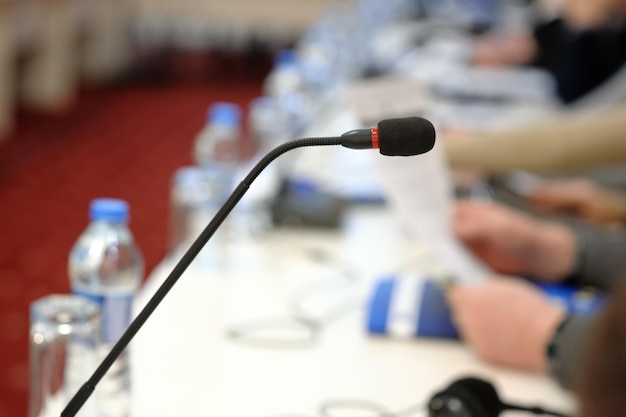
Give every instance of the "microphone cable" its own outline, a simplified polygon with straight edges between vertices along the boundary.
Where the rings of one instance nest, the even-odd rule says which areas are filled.
[[[328,326],[349,314],[359,311],[366,311],[370,295],[368,291],[369,287],[364,287],[366,280],[359,277],[355,271],[342,266],[342,270],[335,274],[321,280],[317,279],[311,282],[305,283],[295,289],[293,294],[287,297],[286,304],[287,312],[285,316],[270,316],[229,325],[226,329],[226,337],[235,342],[260,348],[287,349],[300,349],[312,347],[318,342],[322,333]],[[429,252],[425,252],[414,254],[408,258],[400,261],[390,270],[400,272],[415,265],[416,260],[423,266],[430,270],[432,276],[441,278],[442,274],[431,265],[427,265],[429,260]],[[321,312],[314,312],[306,308],[307,303],[320,298],[339,294],[342,290],[353,291],[358,293],[343,298]],[[311,249],[311,256],[318,262],[340,264],[332,255],[318,249]]]
[[[299,413],[288,413],[274,414],[268,417],[406,417],[427,415],[428,411],[426,403],[420,402],[396,411],[392,411],[387,407],[379,403],[368,400],[352,398],[339,398],[337,399],[330,399],[323,402],[319,405],[317,414],[313,416]]]
[[[358,281],[352,271],[341,271],[338,276],[333,275],[323,280],[305,284],[297,289],[295,293],[287,299],[288,312],[286,316],[278,316],[261,318],[227,326],[226,336],[233,341],[263,348],[296,349],[310,347],[318,341],[321,333],[327,326],[352,312],[364,310],[366,299],[362,296],[354,296],[342,299],[321,313],[313,313],[305,308],[306,302],[318,297],[334,293],[344,289],[354,288]]]

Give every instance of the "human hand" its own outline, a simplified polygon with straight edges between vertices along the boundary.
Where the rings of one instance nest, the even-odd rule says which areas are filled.
[[[518,278],[510,277],[494,277],[480,285],[472,286],[457,285],[449,289],[446,295],[453,314],[453,320],[462,338],[482,360],[497,365],[538,372],[547,370],[546,349],[556,329],[565,316],[564,308],[553,303],[538,289]]]
[[[564,226],[556,223],[543,222],[499,204],[472,200],[457,200],[453,221],[453,228],[456,235],[474,254],[497,272],[506,274],[525,275],[548,281],[557,281],[570,274],[574,267],[576,254],[576,240],[574,234]]]
[[[532,36],[520,33],[508,33],[494,32],[482,36],[476,39],[473,47],[471,59],[472,64],[477,66],[494,67],[502,67],[521,66],[530,63],[535,57],[537,53],[537,45]]]
[[[537,208],[547,213],[565,215],[572,215],[598,225],[606,225],[622,223],[624,219],[624,209],[626,202],[624,197],[616,193],[604,189],[585,179],[550,182],[539,186],[528,195],[528,200]]]
[[[621,8],[624,8],[623,2],[619,0],[565,0],[563,4],[563,13],[566,20],[576,29],[587,29],[601,26]]]

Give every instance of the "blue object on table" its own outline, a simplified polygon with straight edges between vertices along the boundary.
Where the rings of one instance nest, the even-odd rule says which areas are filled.
[[[402,276],[395,276],[391,275],[378,280],[375,284],[369,301],[366,319],[367,333],[392,337],[427,337],[457,339],[459,335],[452,321],[451,314],[445,298],[444,287],[430,277],[422,275]],[[583,315],[592,313],[599,309],[605,302],[606,294],[587,288],[561,284],[536,284],[550,299],[561,305],[571,314]]]
[[[605,302],[607,297],[606,293],[598,291],[592,288],[588,288],[565,284],[536,284],[546,295],[554,301],[562,305],[570,314],[581,315],[589,314],[594,312],[601,308]]]
[[[393,276],[381,279],[376,283],[368,306],[367,323],[367,331],[373,334],[408,337],[412,336],[444,338],[458,338],[458,334],[453,324],[443,291],[439,284],[435,281],[426,277],[397,277]]]

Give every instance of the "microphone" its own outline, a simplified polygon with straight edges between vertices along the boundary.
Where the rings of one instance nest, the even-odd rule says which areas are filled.
[[[457,416],[461,417],[465,416],[472,417],[498,417],[502,411],[508,410],[527,411],[534,414],[541,415],[549,415],[557,417],[568,417],[567,415],[537,406],[525,406],[507,403],[501,401],[494,386],[490,383],[482,379],[471,377],[466,377],[455,381],[444,390],[435,394],[430,400],[428,406],[429,417],[442,417]]]
[[[284,153],[300,147],[341,145],[353,149],[365,149],[380,148],[380,153],[389,156],[405,156],[422,154],[433,148],[435,139],[435,129],[428,120],[417,117],[381,120],[376,128],[348,132],[341,136],[335,137],[306,138],[293,140],[282,144],[268,152],[253,168],[234,190],[206,227],[185,253],[149,301],[134,319],[91,376],[80,388],[61,413],[61,417],[74,417],[94,391],[98,383],[181,276],[246,192],[251,184],[272,161]]]
[[[388,156],[409,156],[416,155],[428,152],[433,148],[435,141],[435,130],[433,126],[428,120],[418,117],[388,119],[380,121],[377,126],[370,129],[359,129],[350,131],[345,133],[341,136],[342,140],[341,145],[348,148],[355,149],[379,149],[381,154]],[[419,138],[419,140],[409,140],[406,138]]]

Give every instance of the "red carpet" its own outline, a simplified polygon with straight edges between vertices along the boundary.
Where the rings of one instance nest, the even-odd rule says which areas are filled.
[[[129,85],[83,94],[70,114],[56,117],[20,116],[15,134],[0,144],[0,341],[3,350],[0,356],[0,417],[26,416],[28,397],[28,309],[30,302],[49,293],[68,293],[67,258],[70,248],[87,223],[87,207],[92,198],[106,196],[127,199],[131,208],[131,228],[144,254],[147,272],[151,270],[164,255],[167,237],[170,177],[176,168],[191,163],[191,148],[194,135],[203,124],[206,106],[217,100],[233,101],[245,106],[254,97],[260,94],[260,76],[231,76],[226,79],[179,84],[170,83],[161,86]]]

